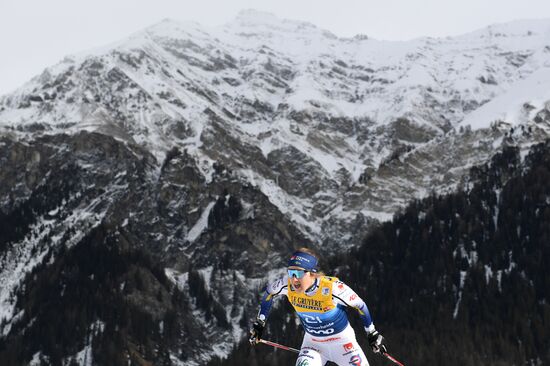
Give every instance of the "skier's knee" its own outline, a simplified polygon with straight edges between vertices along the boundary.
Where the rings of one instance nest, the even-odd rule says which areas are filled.
[[[314,365],[313,361],[315,361],[309,356],[304,356],[306,355],[298,357],[298,358],[296,362],[296,366],[312,366]]]
[[[321,362],[321,357],[319,353],[313,350],[307,349],[302,349],[296,362],[296,366],[323,366]]]

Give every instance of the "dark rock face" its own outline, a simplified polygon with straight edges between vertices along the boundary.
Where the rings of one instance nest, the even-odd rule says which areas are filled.
[[[320,184],[322,180],[320,173],[322,170],[321,166],[306,155],[302,153],[294,147],[288,147],[286,148],[273,151],[267,156],[268,164],[276,176],[276,181],[279,186],[290,194],[300,197],[313,197],[320,189]]]
[[[247,323],[258,284],[243,284],[239,294],[223,283],[261,276],[267,271],[284,265],[287,252],[309,241],[257,189],[240,180],[221,164],[217,164],[210,181],[206,181],[187,151],[171,150],[160,169],[154,157],[141,148],[101,134],[83,132],[75,135],[51,135],[24,142],[4,137],[0,144],[0,154],[2,161],[0,199],[2,203],[0,237],[0,276],[6,284],[0,298],[5,316],[1,321],[0,359],[4,365],[27,363],[37,352],[45,360],[55,363],[70,359],[91,341],[94,345],[94,360],[104,359],[115,364],[126,357],[160,361],[172,355],[182,360],[209,359],[208,353],[192,351],[198,342],[221,343],[233,333],[241,320]],[[178,274],[187,273],[187,280],[176,284],[168,279],[165,268],[174,268]],[[107,344],[107,337],[113,337],[120,348],[114,349]],[[198,269],[212,268],[210,280]],[[204,327],[215,327],[216,332],[204,333]],[[65,310],[55,314],[57,303]],[[59,343],[51,344],[52,338],[60,338]],[[47,329],[62,331],[57,336]]]
[[[434,138],[438,134],[435,130],[426,127],[415,125],[405,118],[401,118],[396,121],[392,124],[393,134],[393,138],[404,142],[415,143],[424,143],[429,141]]]

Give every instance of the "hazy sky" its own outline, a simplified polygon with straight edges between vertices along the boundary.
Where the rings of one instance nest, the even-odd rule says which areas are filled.
[[[406,40],[422,36],[438,37],[465,33],[491,24],[520,19],[550,18],[550,0],[315,0],[85,0],[0,0],[0,96],[16,88],[48,66],[57,63],[66,55],[117,41],[132,33],[166,18],[181,20],[193,20],[206,25],[221,25],[235,17],[241,9],[255,9],[269,12],[284,18],[308,21],[332,32],[338,36],[351,36],[361,33],[377,39],[396,40]]]

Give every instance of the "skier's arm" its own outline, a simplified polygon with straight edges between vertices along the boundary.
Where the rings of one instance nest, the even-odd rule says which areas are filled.
[[[272,306],[274,298],[277,296],[287,294],[288,280],[285,276],[270,284],[266,288],[261,300],[260,309],[257,318],[265,322],[268,316]]]
[[[361,319],[364,327],[368,334],[372,333],[375,329],[370,313],[367,306],[363,300],[347,285],[340,281],[335,281],[333,284],[333,297],[335,302],[343,305],[349,307],[355,308],[358,312]]]
[[[252,325],[252,329],[250,331],[251,335],[248,341],[253,345],[257,344],[261,338],[266,321],[272,306],[273,300],[278,295],[287,293],[288,280],[285,276],[267,286],[261,300],[260,309],[256,319]]]
[[[351,288],[340,281],[335,281],[333,285],[333,297],[336,302],[345,306],[352,307],[358,311],[364,327],[367,333],[367,336],[370,346],[375,353],[381,352],[382,353],[387,353],[387,346],[384,337],[376,330],[370,314],[366,304]]]

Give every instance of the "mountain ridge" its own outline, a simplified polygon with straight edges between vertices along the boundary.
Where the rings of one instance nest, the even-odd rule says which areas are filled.
[[[371,191],[364,183],[371,177],[381,177],[385,163],[403,155],[424,154],[428,142],[440,137],[451,141],[455,130],[464,119],[489,101],[505,93],[530,75],[548,66],[546,40],[537,30],[529,34],[525,28],[544,29],[546,21],[535,22],[534,28],[525,22],[507,26],[522,36],[521,44],[508,37],[493,37],[496,43],[477,37],[414,40],[410,42],[356,41],[353,45],[320,33],[300,35],[302,22],[286,22],[270,15],[268,25],[277,21],[298,29],[295,38],[289,38],[286,28],[267,27],[270,37],[241,35],[241,23],[248,27],[264,20],[256,20],[252,11],[219,28],[202,27],[198,24],[163,21],[133,35],[128,39],[94,53],[68,59],[45,72],[18,91],[0,99],[0,126],[47,133],[87,130],[97,131],[146,146],[155,155],[159,165],[172,147],[184,148],[193,156],[205,177],[210,177],[214,161],[220,159],[242,177],[260,184],[275,201],[292,205],[291,216],[312,239],[333,241],[340,235],[318,230],[331,206],[337,211],[350,211],[350,207],[334,207],[334,202],[344,198],[350,188],[367,194]],[[426,192],[436,182],[428,182],[418,189],[401,184],[402,197],[372,204],[359,210],[372,219],[387,218],[408,200]],[[292,176],[282,168],[291,160],[299,160],[320,183],[304,197],[298,191],[300,175]],[[283,182],[282,189],[272,190],[270,182]],[[455,170],[464,163],[455,155]],[[532,116],[546,108],[539,103]],[[477,121],[486,127],[493,121]]]

